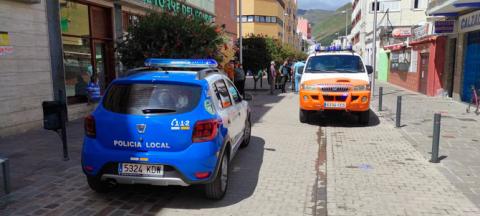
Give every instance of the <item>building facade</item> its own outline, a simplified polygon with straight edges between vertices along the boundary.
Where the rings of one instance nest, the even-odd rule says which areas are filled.
[[[288,44],[299,49],[299,38],[296,30],[297,24],[297,4],[296,0],[242,0],[242,17],[240,18],[242,22],[242,36],[245,37],[252,34],[259,35],[263,35],[277,39],[281,41],[285,44]]]
[[[352,19],[352,30],[350,37],[355,51],[359,52],[365,60],[366,64],[373,65],[373,46],[377,47],[377,78],[405,88],[431,96],[446,95],[445,88],[447,84],[447,79],[445,65],[448,60],[444,55],[448,52],[449,43],[444,35],[435,33],[434,23],[427,20],[426,12],[428,4],[428,0],[400,0],[378,1],[378,5],[374,5],[373,0],[354,0],[352,3],[353,10]],[[373,45],[373,11],[378,10],[377,23],[377,43]]]
[[[442,77],[444,84],[444,90],[448,96],[460,101],[470,102],[472,97],[472,92],[471,88],[480,89],[480,12],[479,8],[480,4],[478,1],[446,0],[434,0],[429,3],[427,12],[432,18],[435,34],[445,36],[447,41],[446,45],[444,70],[446,71]]]
[[[121,41],[129,26],[135,24],[139,18],[152,10],[186,14],[214,23],[215,5],[213,0],[199,1],[188,1],[118,0],[6,0],[0,2],[0,70],[1,90],[0,95],[1,104],[0,109],[0,136],[5,136],[22,132],[34,128],[41,127],[43,120],[41,101],[57,100],[66,102],[67,106],[68,119],[73,120],[83,117],[93,109],[94,105],[88,104],[86,86],[93,77],[98,78],[102,93],[109,83],[119,75],[120,67],[114,48],[115,44]]]
[[[312,42],[310,41],[312,37],[312,32],[311,34],[312,27],[308,20],[302,17],[299,17],[298,20],[297,29],[297,33],[300,39],[300,50],[303,52],[308,52],[308,48]]]
[[[232,60],[234,60],[235,56],[236,42],[238,37],[237,20],[237,0],[216,0],[215,3],[215,23],[222,28],[224,32],[226,37],[228,38],[228,42],[222,50],[223,56],[223,62],[219,63],[222,65]]]
[[[46,0],[36,2],[28,3],[17,1],[0,1],[0,117],[0,136],[3,136],[16,133],[20,133],[31,128],[38,127],[42,124],[43,117],[41,105],[42,101],[53,100],[52,78],[50,62],[49,36],[47,23],[46,8]]]
[[[379,0],[377,7],[377,28],[391,31],[395,28],[410,27],[418,25],[426,21],[425,11],[427,7],[428,0],[391,0],[381,1]],[[374,0],[352,0],[352,17],[351,15],[352,28],[349,37],[353,45],[353,49],[362,55],[367,64],[372,64],[373,56],[373,23],[375,7],[374,4]],[[387,45],[397,42],[392,39],[389,40]],[[382,32],[378,31],[377,39],[379,39]],[[380,40],[378,40],[377,47],[382,47],[380,44]]]

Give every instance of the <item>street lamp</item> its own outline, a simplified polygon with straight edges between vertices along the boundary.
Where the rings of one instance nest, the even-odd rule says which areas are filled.
[[[376,61],[377,61],[376,57],[377,51],[376,47],[377,39],[377,15],[379,7],[378,2],[377,0],[374,0],[374,12],[373,31],[373,66],[372,64],[373,69],[372,78],[371,91],[371,95],[374,96],[375,89],[375,85],[376,67]]]
[[[347,12],[351,9],[347,9],[345,10],[344,11],[343,9],[342,14],[345,13],[345,18],[346,16],[345,22],[346,20],[345,25],[345,37],[349,36],[348,35],[348,14]]]

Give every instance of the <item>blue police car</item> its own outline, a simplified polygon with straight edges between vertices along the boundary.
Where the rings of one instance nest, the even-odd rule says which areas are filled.
[[[82,153],[82,167],[91,188],[98,192],[107,192],[118,184],[178,185],[185,186],[196,184],[205,184],[205,193],[208,198],[221,199],[227,190],[230,162],[240,147],[245,147],[249,144],[251,131],[250,110],[248,104],[241,96],[230,80],[216,68],[218,64],[213,60],[175,59],[146,59],[144,68],[133,70],[129,76],[112,81],[96,110],[85,119],[85,135]]]

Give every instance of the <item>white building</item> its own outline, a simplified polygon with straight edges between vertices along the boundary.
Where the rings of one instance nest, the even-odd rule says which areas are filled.
[[[378,37],[384,31],[397,29],[401,31],[401,27],[406,27],[410,28],[426,21],[425,11],[428,4],[428,0],[378,0],[377,15]],[[367,64],[371,65],[373,61],[373,32],[374,8],[374,0],[352,0],[352,29],[349,36],[350,40],[352,41],[353,49],[361,55]],[[379,47],[381,38],[377,37],[377,48]]]

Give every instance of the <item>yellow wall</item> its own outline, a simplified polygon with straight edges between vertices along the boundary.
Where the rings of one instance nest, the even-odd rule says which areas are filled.
[[[293,29],[296,29],[298,16],[296,14],[297,7],[294,0],[284,0],[285,4],[285,10],[277,0],[242,0],[242,15],[274,16],[284,21],[285,23],[285,42],[296,48],[296,43],[294,39]],[[279,33],[283,33],[283,26],[276,23],[257,23],[242,23],[242,35],[247,36],[251,34],[261,34],[266,35],[283,41],[283,37],[279,37]],[[287,8],[291,8],[291,11],[288,16],[284,16],[287,12]],[[291,28],[291,31],[288,31],[289,24]],[[294,12],[295,16],[296,19],[294,19]]]

